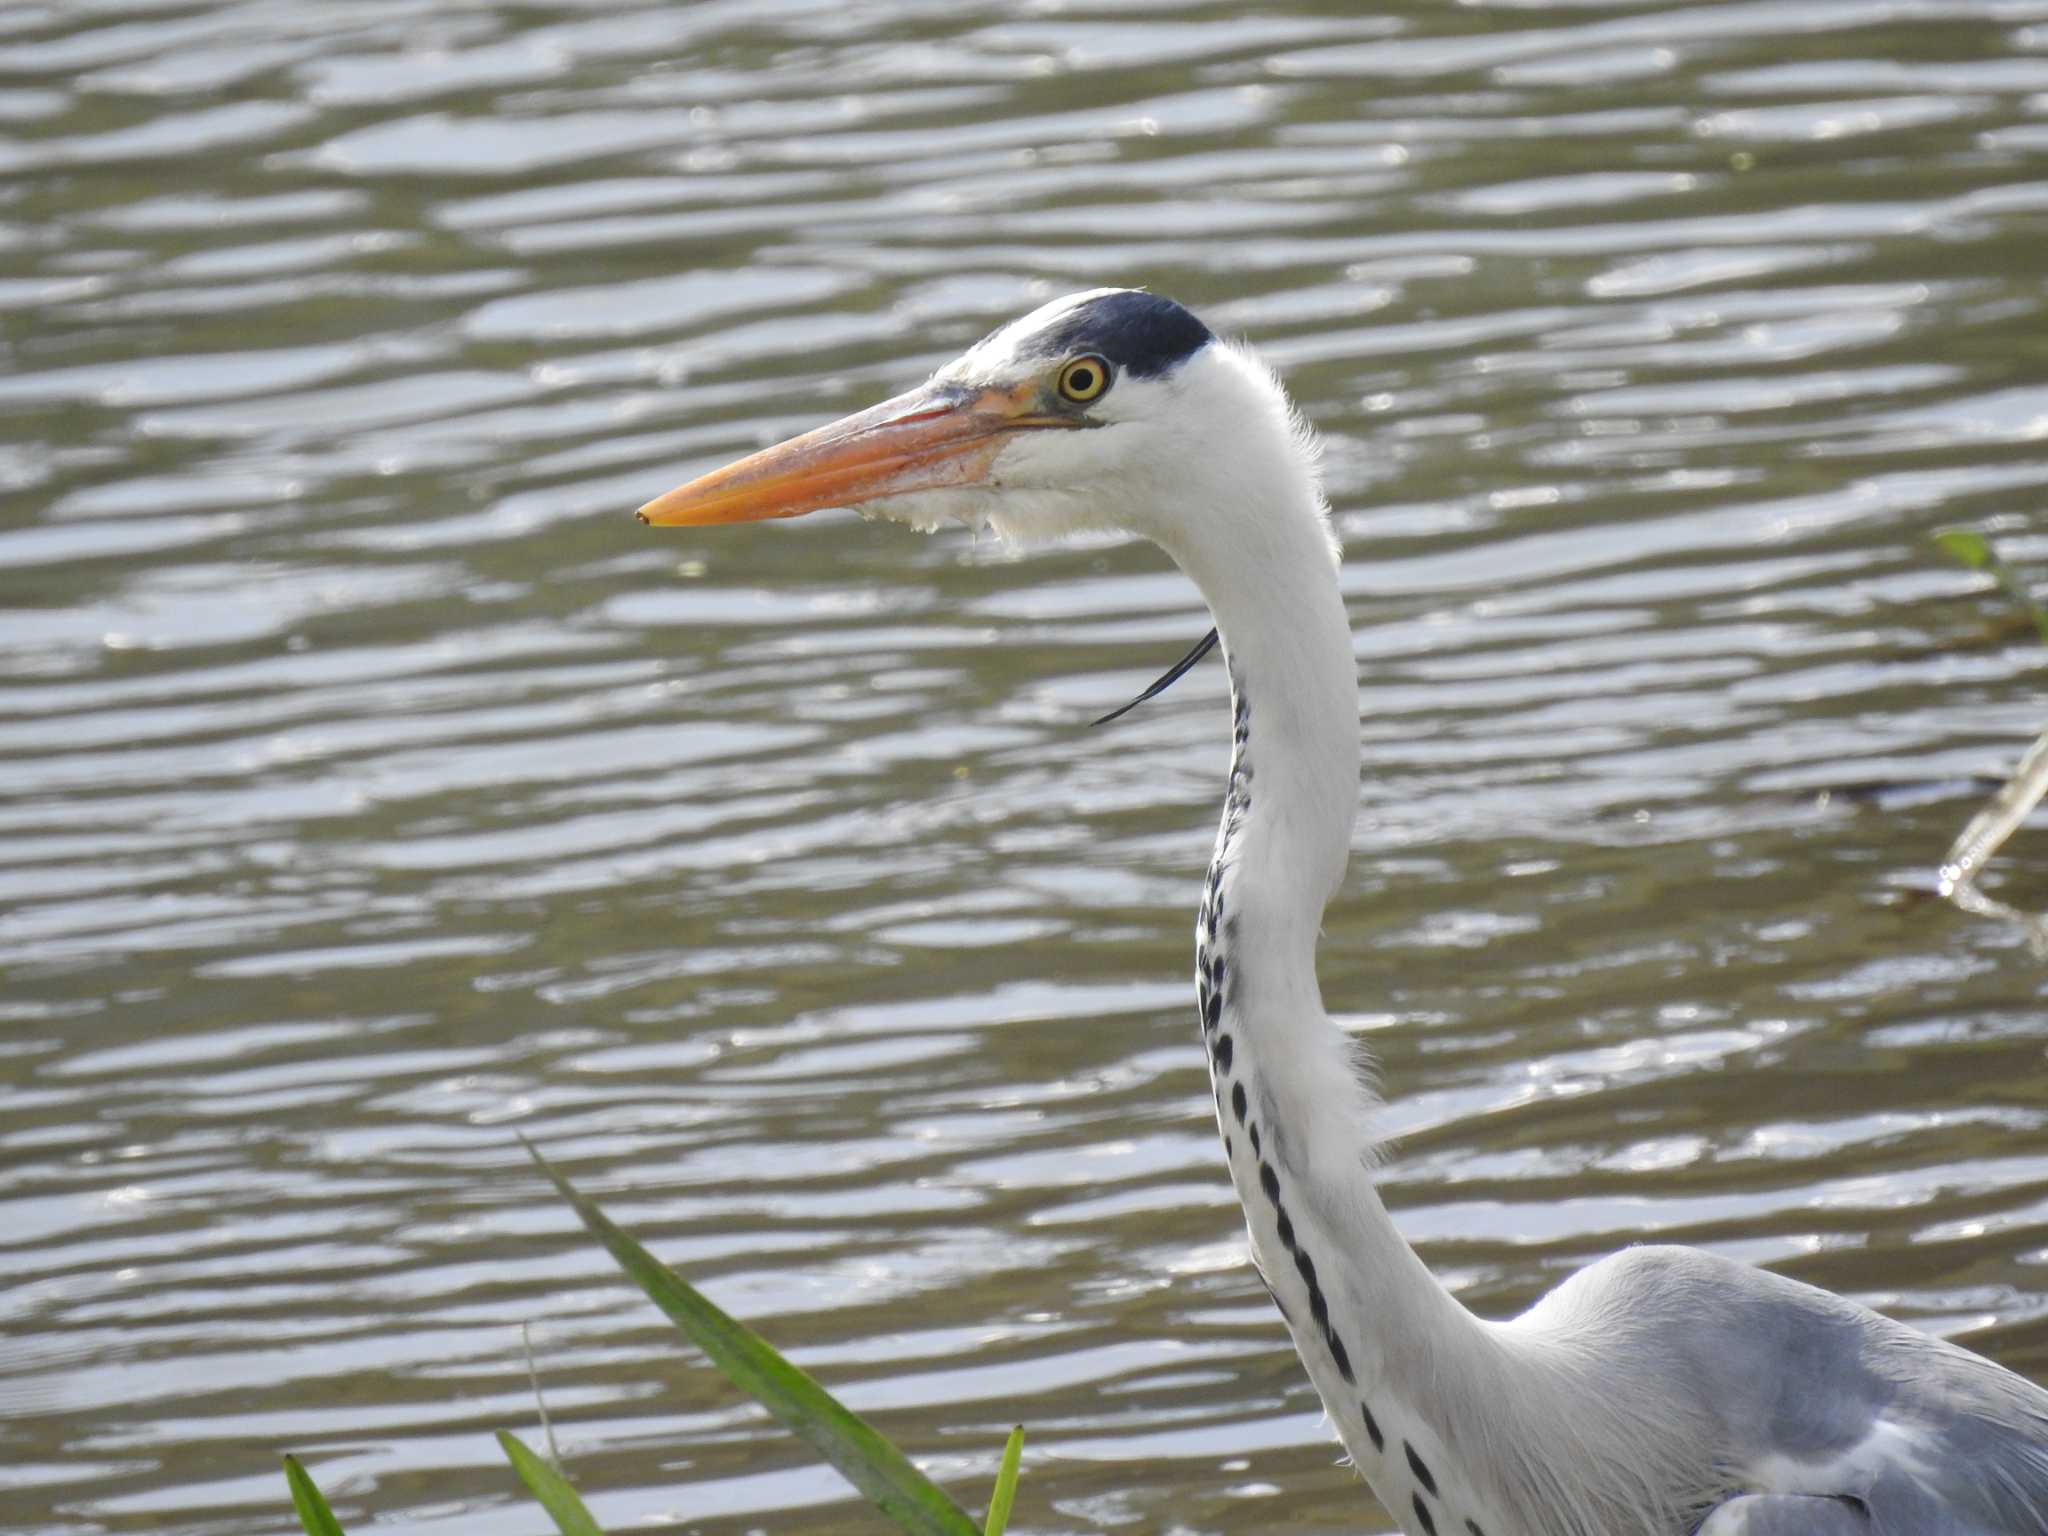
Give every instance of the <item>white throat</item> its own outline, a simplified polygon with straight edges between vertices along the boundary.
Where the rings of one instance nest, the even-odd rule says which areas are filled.
[[[1147,462],[1171,465],[1141,526],[1203,590],[1221,633],[1233,686],[1233,761],[1224,814],[1197,921],[1197,997],[1221,1133],[1259,1266],[1340,1435],[1386,1507],[1412,1532],[1432,1529],[1435,1470],[1458,1467],[1466,1384],[1499,1378],[1489,1332],[1435,1281],[1392,1224],[1373,1186],[1372,1094],[1351,1043],[1324,1012],[1314,964],[1323,910],[1345,873],[1361,763],[1355,660],[1312,449],[1272,378],[1249,356],[1213,346],[1188,364],[1190,400],[1227,406],[1232,453],[1220,463],[1213,444],[1156,445]],[[1511,1531],[1502,1503],[1467,1483],[1458,1526]],[[1185,413],[1188,431],[1224,431],[1197,411]]]
[[[1342,881],[1355,809],[1360,762],[1356,671],[1349,624],[1337,583],[1337,552],[1320,492],[1315,444],[1264,367],[1245,353],[1217,345],[1189,362],[1184,389],[1191,403],[1210,407],[1175,414],[1184,442],[1157,445],[1149,460],[1179,466],[1152,495],[1159,509],[1140,526],[1194,580],[1212,609],[1230,667],[1237,734],[1233,798],[1259,833],[1237,839],[1229,878],[1243,883],[1265,921],[1309,946],[1297,958],[1310,962],[1323,907]],[[1234,450],[1220,465],[1213,445],[1228,440]],[[1248,752],[1248,734],[1270,745]]]

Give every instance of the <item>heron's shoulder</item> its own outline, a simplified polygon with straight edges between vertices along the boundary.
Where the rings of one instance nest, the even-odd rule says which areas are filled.
[[[1781,1304],[1802,1292],[1829,1301],[1829,1294],[1703,1250],[1676,1245],[1642,1244],[1625,1247],[1574,1273],[1540,1301],[1532,1312],[1599,1313],[1621,1310],[1637,1316],[1659,1316],[1705,1306],[1724,1311],[1731,1303],[1767,1303],[1775,1297]]]
[[[1688,1379],[1717,1380],[1746,1394],[1771,1390],[1765,1384],[1789,1374],[1863,1374],[1870,1355],[1914,1331],[1829,1292],[1707,1251],[1672,1245],[1640,1245],[1622,1249],[1571,1276],[1525,1314],[1520,1325],[1573,1346],[1607,1355],[1631,1352]]]
[[[1850,1368],[1909,1378],[1935,1360],[1957,1355],[1996,1371],[1997,1367],[1852,1300],[1792,1278],[1705,1250],[1675,1245],[1637,1245],[1622,1249],[1572,1275],[1532,1310],[1566,1326],[1668,1334],[1710,1363],[1763,1352],[1789,1369]]]

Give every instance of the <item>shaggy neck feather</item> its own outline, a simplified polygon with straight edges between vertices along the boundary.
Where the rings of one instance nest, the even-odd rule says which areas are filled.
[[[1222,1134],[1260,1268],[1343,1439],[1384,1504],[1411,1531],[1426,1532],[1439,1516],[1461,1533],[1466,1519],[1501,1536],[1512,1532],[1505,1491],[1472,1485],[1459,1450],[1470,1398],[1484,1388],[1497,1407],[1510,1365],[1489,1331],[1440,1286],[1394,1227],[1373,1186],[1372,1096],[1352,1044],[1325,1014],[1314,964],[1322,911],[1344,876],[1361,762],[1355,660],[1313,463],[1274,391],[1272,408],[1240,435],[1224,484],[1187,488],[1155,537],[1203,591],[1220,630],[1231,673],[1235,740],[1230,789],[1197,931],[1197,988]]]

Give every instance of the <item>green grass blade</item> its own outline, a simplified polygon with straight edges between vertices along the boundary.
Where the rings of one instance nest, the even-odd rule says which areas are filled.
[[[1020,1467],[1024,1430],[1021,1424],[1013,1427],[1006,1444],[987,1516],[984,1536],[1003,1536],[1013,1507]]]
[[[1963,565],[1979,570],[1989,570],[1994,558],[1988,542],[1981,534],[1969,529],[1945,529],[1932,534],[1932,539],[1943,551]]]
[[[981,1536],[967,1515],[888,1441],[744,1325],[729,1316],[655,1258],[556,1171],[528,1144],[528,1153],[627,1274],[726,1375],[808,1443],[903,1530],[915,1536]]]
[[[307,1536],[344,1536],[343,1530],[315,1484],[295,1456],[288,1454],[283,1457],[285,1473],[295,1507]]]
[[[499,1431],[497,1438],[509,1461],[528,1489],[553,1519],[562,1536],[605,1536],[574,1489],[556,1468],[509,1432]]]
[[[2043,643],[2048,643],[2048,609],[2034,600],[2026,584],[1999,556],[1986,538],[1972,529],[1945,529],[1932,534],[1933,542],[1952,558],[1972,569],[1990,574],[2013,602],[2025,612]]]

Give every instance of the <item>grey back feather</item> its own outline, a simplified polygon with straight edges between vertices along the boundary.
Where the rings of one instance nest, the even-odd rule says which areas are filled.
[[[1976,1355],[1827,1292],[1699,1250],[1638,1246],[1580,1271],[1504,1330],[1525,1362],[1577,1402],[1551,1406],[1551,1420],[1580,1420],[1606,1444],[1570,1446],[1549,1435],[1548,1466],[1523,1469],[1532,1500],[1558,1481],[1557,1457],[1576,1452],[1592,1459],[1578,1515],[1557,1530],[1631,1536],[1663,1530],[1689,1536],[1715,1508],[1745,1492],[1836,1496],[1861,1508],[1858,1536],[2044,1536],[2048,1531],[2048,1392]],[[1801,1506],[1750,1505],[1744,1516],[1760,1523],[1725,1529],[1778,1532]],[[1648,1482],[1658,1507],[1619,1512]],[[1803,1511],[1817,1520],[1837,1515],[1809,1501]]]

